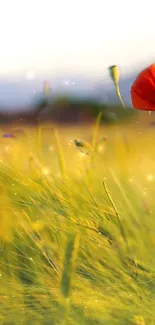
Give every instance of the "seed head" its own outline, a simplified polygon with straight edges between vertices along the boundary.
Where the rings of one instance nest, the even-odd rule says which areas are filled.
[[[109,67],[109,72],[112,79],[115,84],[118,84],[119,80],[119,69],[117,65],[113,65]]]
[[[92,149],[91,145],[87,142],[82,140],[74,139],[74,142],[76,146],[77,147],[79,148],[81,152],[86,153],[88,156],[89,154],[89,153]]]

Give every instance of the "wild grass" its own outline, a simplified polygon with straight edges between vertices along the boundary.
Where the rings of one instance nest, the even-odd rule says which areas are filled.
[[[15,139],[1,138],[0,143],[0,260],[0,324],[29,324],[65,324],[69,325],[134,324],[155,324],[155,261],[154,257],[155,247],[155,205],[154,201],[155,177],[155,132],[138,124],[136,128],[131,125],[122,126],[102,127],[96,132],[94,126],[77,128],[60,128],[54,133],[51,124],[42,130],[41,146],[38,151],[36,144],[37,132],[34,128],[24,128],[25,135],[19,135],[14,129]],[[90,155],[80,151],[73,139],[80,139],[93,145],[93,163]],[[101,141],[103,137],[107,137],[107,141]],[[128,141],[126,146],[123,136]],[[99,140],[99,147],[95,146]]]

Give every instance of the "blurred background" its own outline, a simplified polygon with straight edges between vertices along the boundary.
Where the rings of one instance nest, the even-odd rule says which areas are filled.
[[[20,119],[35,112],[44,99],[43,94],[44,81],[47,80],[50,86],[50,92],[51,102],[54,101],[54,105],[47,109],[45,116],[49,116],[55,107],[57,111],[59,106],[58,120],[64,119],[68,121],[80,119],[75,112],[83,104],[83,109],[90,107],[92,112],[94,105],[105,107],[120,106],[113,84],[108,73],[108,67],[113,64],[118,65],[121,73],[120,84],[120,89],[125,103],[128,108],[132,108],[130,97],[130,88],[132,83],[141,69],[154,62],[155,45],[154,34],[154,12],[151,8],[153,3],[149,0],[143,3],[139,0],[135,1],[111,0],[107,1],[103,0],[68,0],[64,1],[44,0],[6,0],[1,2],[0,21],[0,43],[1,47],[0,56],[0,115],[1,123],[10,119]],[[117,119],[115,112],[109,112],[112,119]],[[84,113],[85,119],[91,114]],[[78,105],[74,104],[78,99]],[[65,108],[65,113],[61,113]]]

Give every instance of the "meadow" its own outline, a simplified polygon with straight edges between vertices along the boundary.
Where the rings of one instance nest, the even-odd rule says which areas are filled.
[[[120,324],[151,325],[155,324],[155,206],[154,190],[155,186],[155,136],[154,129],[137,120],[137,115],[136,120],[127,124],[103,125],[98,129],[96,125],[85,125],[77,127],[56,127],[51,124],[43,126],[42,130],[31,127],[25,126],[22,131],[15,125],[11,132],[16,136],[12,138],[1,137],[4,131],[1,127],[0,149],[0,254],[0,325],[55,325],[59,324],[66,325],[115,325]],[[85,140],[81,146],[76,146],[75,139]],[[148,113],[143,113],[144,120]],[[93,146],[88,145],[94,141]]]

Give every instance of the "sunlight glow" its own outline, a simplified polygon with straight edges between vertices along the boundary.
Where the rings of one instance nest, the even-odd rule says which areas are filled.
[[[45,176],[48,176],[50,172],[48,168],[44,168],[43,167],[42,172]]]
[[[34,80],[35,78],[35,73],[31,71],[29,71],[28,73],[27,71],[26,78],[28,80]]]
[[[148,174],[147,177],[147,181],[153,181],[154,177],[152,174]]]

